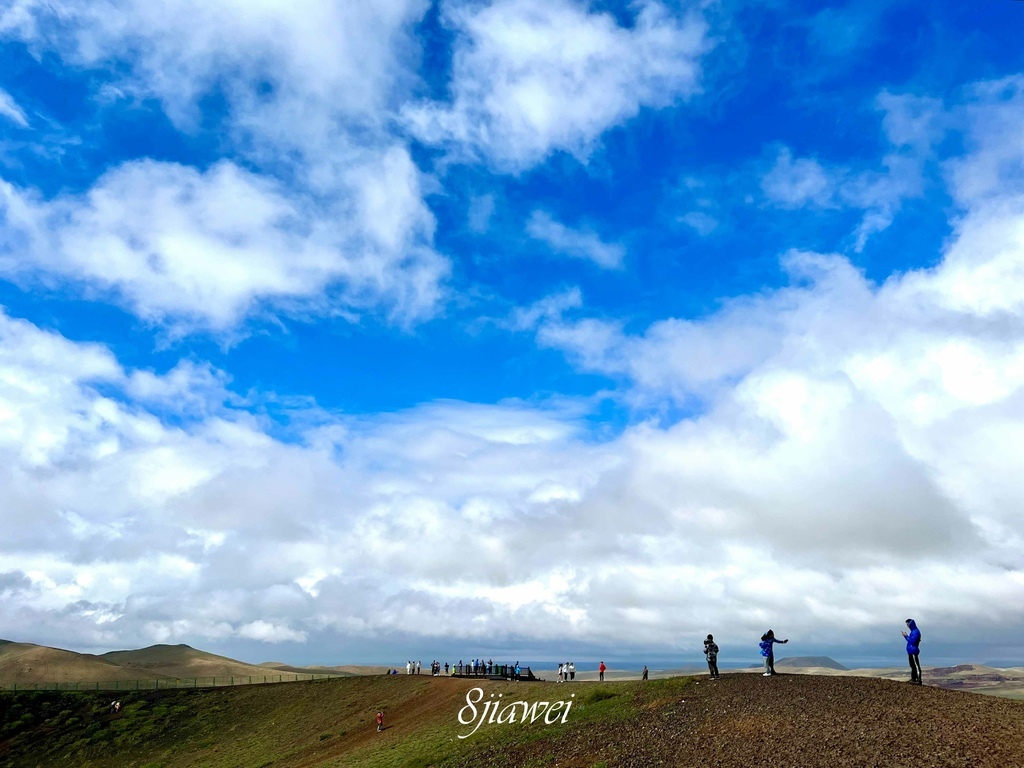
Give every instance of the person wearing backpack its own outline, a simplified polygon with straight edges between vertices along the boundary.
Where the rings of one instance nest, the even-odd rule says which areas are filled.
[[[719,649],[713,638],[713,634],[709,634],[704,642],[704,653],[707,659],[710,675],[712,679],[719,679],[719,674],[717,663],[717,657]]]
[[[905,622],[910,632],[902,632],[903,637],[906,639],[906,649],[908,656],[911,673],[911,684],[922,685],[921,669],[919,657],[920,651],[919,647],[921,639],[921,633],[916,624],[914,619],[908,618]]]

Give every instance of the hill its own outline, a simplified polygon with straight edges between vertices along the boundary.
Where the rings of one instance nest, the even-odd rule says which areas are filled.
[[[0,683],[7,685],[20,685],[51,682],[100,681],[129,680],[139,676],[127,670],[101,657],[26,643],[17,643],[9,641],[0,641]]]
[[[781,668],[801,668],[832,669],[842,671],[848,671],[848,668],[827,656],[803,656],[801,657],[789,657],[776,659],[775,666]]]
[[[407,766],[446,768],[515,768],[553,764],[583,768],[601,764],[623,768],[671,765],[705,768],[745,765],[868,766],[901,764],[978,767],[1024,765],[1024,703],[869,678],[781,674],[772,678],[740,673],[724,675],[719,681],[683,677],[645,682],[579,683],[512,683],[409,676],[354,677],[315,682],[217,689],[151,691],[126,694],[119,714],[109,713],[107,696],[91,693],[47,692],[0,695],[0,768],[61,765],[89,768],[272,765],[276,768],[397,768]],[[485,700],[573,701],[570,713],[550,724],[486,723],[467,739],[458,739],[473,728],[458,721],[467,693],[479,686]],[[386,711],[386,731],[376,734],[372,716],[379,707]]]
[[[271,662],[255,665],[195,649],[185,644],[171,645],[160,644],[141,649],[114,651],[99,655],[86,654],[27,643],[0,640],[0,688],[47,683],[85,683],[165,679],[210,678],[262,678],[272,672],[290,675],[320,675],[343,676],[384,674],[389,668],[384,666],[363,666],[355,665],[298,667],[279,662]]]
[[[133,670],[136,678],[168,677],[172,678],[261,676],[267,674],[266,668],[198,650],[184,644],[174,645],[158,644],[144,649],[117,651],[104,654],[99,657],[125,669]]]

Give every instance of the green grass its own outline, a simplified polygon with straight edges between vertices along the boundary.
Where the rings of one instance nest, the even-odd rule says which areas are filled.
[[[118,715],[109,714],[110,693],[52,691],[25,693],[0,693],[0,768],[43,765],[82,768],[117,768],[121,766],[233,768],[303,764],[357,768],[456,768],[471,757],[525,747],[544,765],[547,741],[585,733],[599,723],[604,728],[637,716],[647,704],[676,697],[690,682],[688,678],[595,684],[483,683],[485,702],[502,695],[502,701],[573,701],[566,723],[484,724],[470,738],[458,738],[473,728],[457,722],[469,686],[433,683],[430,678],[372,676],[290,684],[217,689],[144,691],[121,694],[122,708]],[[376,734],[375,712],[384,709],[386,731]]]

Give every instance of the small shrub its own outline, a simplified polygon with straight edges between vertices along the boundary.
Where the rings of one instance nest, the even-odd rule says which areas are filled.
[[[321,733],[319,737],[319,741],[323,741],[328,739],[331,738],[331,734],[327,733]]]

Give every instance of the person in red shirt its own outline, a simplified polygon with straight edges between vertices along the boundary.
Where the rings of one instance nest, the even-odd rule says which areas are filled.
[[[378,711],[376,715],[377,729],[378,732],[382,732],[383,728],[384,715],[383,711]]]
[[[607,668],[602,660],[599,667],[599,680],[604,681],[605,672]]]

